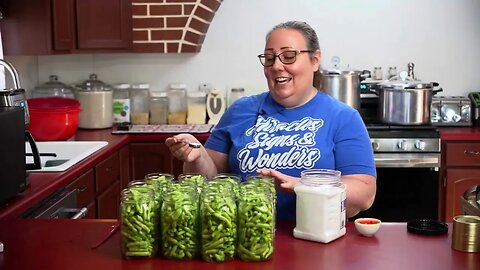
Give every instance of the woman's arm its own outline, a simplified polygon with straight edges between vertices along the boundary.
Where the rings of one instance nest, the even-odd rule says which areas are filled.
[[[210,177],[220,172],[224,172],[228,171],[228,158],[227,154],[207,149],[203,147],[197,148],[193,148],[188,145],[188,142],[199,142],[196,138],[190,134],[180,134],[166,139],[166,144],[173,156],[179,160],[183,161],[183,173],[198,173],[205,174]]]
[[[373,203],[375,197],[376,191],[376,179],[374,176],[365,174],[352,174],[342,176],[342,180],[346,185],[346,213],[347,217],[351,217],[356,215],[361,211],[367,210]]]

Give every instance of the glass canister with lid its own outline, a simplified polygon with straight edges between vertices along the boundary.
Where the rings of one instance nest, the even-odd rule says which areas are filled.
[[[230,106],[238,99],[244,96],[245,96],[245,89],[243,88],[232,88],[230,91],[229,95],[229,99],[228,106]]]
[[[150,124],[167,124],[168,110],[168,101],[167,92],[163,91],[152,91],[151,94],[149,108],[150,106]]]
[[[172,83],[169,85],[168,94],[169,109],[168,112],[168,124],[186,124],[187,110],[187,100],[186,98],[187,88],[186,84],[180,83]]]
[[[59,81],[58,76],[54,75],[49,75],[49,81],[43,84],[36,86],[33,90],[31,94],[32,98],[45,97],[56,97],[71,98],[75,98],[74,94],[73,87]]]
[[[131,90],[130,94],[132,103],[131,114],[131,123],[135,125],[149,125],[149,106],[150,94],[149,89],[150,87],[148,83],[135,83],[131,85]]]
[[[124,123],[130,123],[130,114],[131,108],[130,95],[129,93],[131,85],[127,83],[119,83],[113,85],[114,92],[113,93],[113,121],[115,124]]]
[[[296,226],[294,229],[294,237],[324,243],[328,243],[346,234],[345,222],[346,220],[346,210],[345,206],[346,194],[345,185],[341,179],[341,172],[336,170],[320,169],[309,169],[301,172],[301,180],[294,188],[297,197],[296,208]]]
[[[187,124],[205,124],[206,120],[206,93],[198,91],[192,91],[187,94],[188,105],[187,108]]]
[[[112,128],[113,94],[112,87],[109,85],[98,79],[97,74],[90,74],[89,79],[78,85],[75,90],[75,97],[80,103],[82,111],[80,111],[78,128],[93,129]]]

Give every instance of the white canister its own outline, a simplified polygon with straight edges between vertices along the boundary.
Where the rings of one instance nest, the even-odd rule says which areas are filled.
[[[293,232],[295,237],[303,239],[325,243],[328,243],[346,234],[345,222],[346,218],[345,200],[346,198],[345,185],[341,180],[341,171],[322,169],[312,169],[301,172],[301,180],[294,188],[296,195],[296,226]]]
[[[77,86],[75,93],[75,97],[80,103],[82,111],[79,115],[79,128],[90,129],[100,129],[112,127],[113,121],[112,122],[113,114],[112,116],[113,106],[113,92],[111,86],[97,79],[97,74],[91,74],[88,80]]]

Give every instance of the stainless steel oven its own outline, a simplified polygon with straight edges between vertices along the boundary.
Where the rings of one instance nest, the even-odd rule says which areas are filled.
[[[377,172],[377,191],[375,200],[371,208],[355,217],[375,217],[384,221],[403,222],[414,219],[438,219],[438,199],[440,156],[440,140],[438,131],[432,126],[395,126],[371,125],[367,124],[373,148]]]

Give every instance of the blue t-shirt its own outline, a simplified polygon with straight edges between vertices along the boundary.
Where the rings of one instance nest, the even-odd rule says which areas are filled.
[[[352,108],[324,93],[318,92],[315,97],[302,106],[290,109],[285,108],[274,101],[268,91],[260,94],[239,99],[229,107],[213,130],[211,135],[205,144],[205,147],[219,152],[228,154],[229,172],[241,175],[244,180],[247,175],[255,174],[258,168],[269,168],[294,177],[300,177],[301,171],[308,169],[333,169],[341,171],[342,175],[357,174],[363,174],[376,175],[373,153],[367,130],[358,112]],[[277,197],[277,219],[282,220],[295,220],[295,194],[278,191]]]

